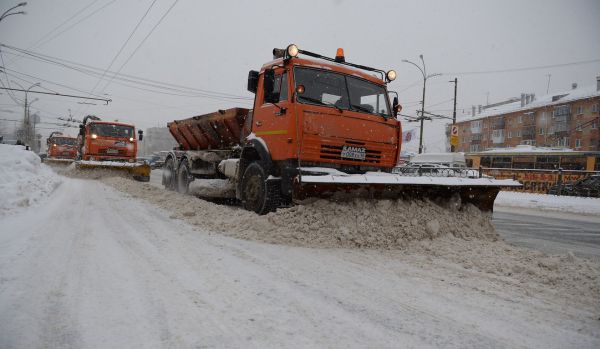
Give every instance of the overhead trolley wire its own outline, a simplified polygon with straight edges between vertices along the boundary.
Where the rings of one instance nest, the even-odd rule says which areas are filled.
[[[170,12],[178,2],[180,0],[175,0],[173,3],[149,32],[135,49],[121,66],[118,70],[113,76],[107,83],[101,91],[105,91],[107,87],[111,84],[114,79],[121,71],[129,61],[130,61],[140,48],[142,46],[164,19]]]
[[[93,94],[96,88],[100,83],[112,66],[118,57],[122,52],[133,36],[156,2],[158,0],[153,0],[149,7],[141,18],[137,23],[133,30],[128,37],[119,50],[113,58],[108,66],[104,71],[102,75],[98,80],[94,87],[91,90],[90,94]]]
[[[106,74],[113,74],[114,80],[127,82],[148,87],[187,94],[183,97],[202,97],[225,100],[253,100],[253,98],[221,92],[204,89],[194,88],[140,77],[127,74],[120,74],[117,76],[115,72],[110,71]],[[0,47],[4,47],[14,51],[22,53],[32,59],[59,66],[68,69],[74,70],[90,76],[96,77],[102,74],[103,69],[67,60],[25,50],[0,43]],[[129,86],[128,87],[138,88],[139,87]],[[160,91],[154,91],[160,93]]]

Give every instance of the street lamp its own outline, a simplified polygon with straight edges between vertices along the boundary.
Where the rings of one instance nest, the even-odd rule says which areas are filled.
[[[443,74],[437,73],[426,75],[426,68],[422,53],[419,57],[422,63],[422,68],[414,62],[404,59],[403,58],[402,62],[411,64],[418,68],[422,74],[423,78],[423,90],[422,105],[421,114],[419,118],[420,120],[420,128],[419,151],[420,155],[423,151],[423,130],[425,115],[424,107],[425,105],[425,101],[426,83],[427,79],[435,76],[439,76]]]
[[[23,14],[27,14],[26,13],[25,11],[11,12],[13,13],[9,12],[19,7],[26,6],[27,4],[27,2],[22,2],[20,3],[6,11],[0,16],[0,21],[5,18],[11,15]]]

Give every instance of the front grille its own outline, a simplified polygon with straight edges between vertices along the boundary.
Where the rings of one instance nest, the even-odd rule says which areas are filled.
[[[381,151],[369,149],[365,147],[365,143],[353,141],[346,141],[346,144],[342,145],[333,145],[321,144],[320,153],[320,159],[340,160],[356,162],[365,163],[379,164],[381,160]],[[365,160],[352,159],[346,158],[341,158],[341,153],[344,145],[348,146],[357,147],[364,147],[366,150],[366,155]]]
[[[99,149],[98,154],[101,155],[117,156],[122,155],[126,155],[127,150],[125,149],[117,149],[118,152],[114,153],[116,152],[109,153],[108,154],[107,149]]]

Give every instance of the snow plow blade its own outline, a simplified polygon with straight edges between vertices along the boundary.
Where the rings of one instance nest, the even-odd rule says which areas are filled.
[[[65,167],[69,165],[75,161],[74,159],[53,158],[52,158],[45,158],[42,162],[50,166],[57,167]]]
[[[77,161],[75,162],[77,170],[102,170],[119,173],[127,173],[129,176],[138,181],[147,182],[150,180],[151,167],[147,164],[123,162],[109,161]]]
[[[364,174],[342,174],[335,170],[338,174],[318,175],[305,175],[297,177],[294,183],[294,199],[299,201],[314,197],[318,197],[337,200],[360,197],[378,199],[402,199],[406,200],[419,199],[427,199],[439,203],[449,202],[460,196],[460,205],[471,204],[483,211],[493,211],[494,200],[501,189],[508,187],[521,187],[520,183],[511,179],[499,180],[491,178],[474,178],[415,176],[406,176],[395,174],[373,172]]]

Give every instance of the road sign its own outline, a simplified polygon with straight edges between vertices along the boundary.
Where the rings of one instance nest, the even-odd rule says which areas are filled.
[[[458,126],[456,125],[452,125],[451,129],[450,144],[453,146],[457,146],[459,142],[458,141]]]

